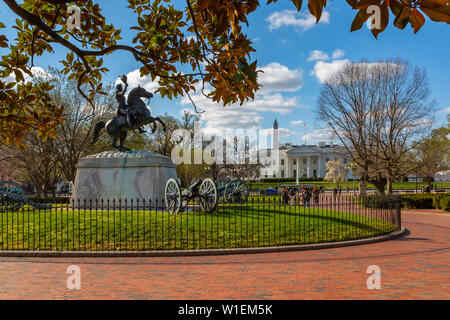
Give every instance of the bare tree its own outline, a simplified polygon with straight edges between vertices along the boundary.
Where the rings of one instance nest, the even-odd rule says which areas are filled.
[[[7,153],[6,148],[1,148],[0,151],[1,151],[0,160],[0,180],[12,180],[16,181],[17,178],[20,173],[20,170],[14,164],[13,158],[12,160]]]
[[[55,155],[52,151],[53,147],[53,141],[49,139],[44,141],[38,137],[35,133],[30,133],[23,138],[27,145],[27,148],[19,148],[15,146],[8,146],[6,150],[9,159],[14,162],[15,167],[22,170],[24,175],[23,180],[32,182],[36,189],[37,194],[47,196],[49,189],[53,187],[56,182],[59,178],[61,173],[57,166],[57,161]]]
[[[378,193],[384,193],[386,183],[390,194],[392,181],[407,174],[412,168],[405,164],[405,155],[415,147],[413,142],[418,140],[428,132],[432,123],[433,103],[428,100],[430,93],[425,70],[416,67],[413,71],[406,62],[397,59],[370,63],[365,61],[345,65],[340,72],[336,73],[326,81],[321,91],[316,110],[320,119],[327,123],[356,163],[363,179],[374,184]]]
[[[105,120],[112,117],[114,113],[114,100],[113,95],[96,95],[94,99],[94,103],[96,107],[93,111],[77,90],[77,82],[68,79],[63,73],[49,67],[49,72],[52,76],[51,83],[54,87],[50,93],[51,99],[55,105],[62,105],[66,114],[65,121],[60,124],[56,132],[56,138],[52,140],[53,143],[51,152],[54,154],[58,167],[68,181],[74,181],[76,173],[76,166],[80,158],[90,153],[102,151],[108,146],[106,141],[91,147],[89,143],[92,134],[93,126],[98,120]],[[106,87],[111,90],[111,83]]]

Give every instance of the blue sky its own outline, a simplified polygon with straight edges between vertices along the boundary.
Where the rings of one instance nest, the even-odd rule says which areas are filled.
[[[445,24],[428,21],[415,36],[410,26],[402,30],[392,27],[392,15],[389,27],[376,40],[366,26],[355,32],[350,32],[350,26],[355,14],[345,1],[330,1],[326,9],[326,13],[319,24],[312,24],[304,9],[301,14],[291,11],[295,8],[291,2],[281,1],[275,4],[267,5],[261,0],[261,7],[249,16],[250,26],[247,31],[249,38],[253,40],[256,51],[251,58],[258,59],[258,64],[265,72],[261,80],[265,85],[254,101],[240,107],[224,108],[203,100],[200,96],[196,97],[199,107],[206,111],[202,116],[204,120],[204,126],[212,132],[219,132],[227,127],[246,128],[271,128],[275,118],[278,120],[282,142],[291,142],[299,144],[304,142],[304,122],[307,130],[307,143],[330,139],[320,122],[315,119],[314,108],[321,85],[321,81],[333,70],[346,61],[358,61],[363,58],[371,61],[399,57],[414,65],[425,68],[428,74],[432,97],[437,101],[436,126],[444,124],[446,114],[450,113],[450,65],[448,61],[450,50],[450,27]],[[131,86],[140,83],[150,89],[154,89],[156,85],[147,79],[139,79],[136,69],[140,67],[128,53],[118,53],[105,58],[105,64],[110,70],[104,80],[114,82],[119,74],[129,74]],[[136,23],[132,11],[126,8],[126,1],[120,0],[100,1],[108,21],[122,27],[122,43],[130,44],[134,31],[128,29]],[[178,118],[183,110],[192,108],[184,99],[172,100],[156,98],[151,103],[152,113],[157,114],[167,113]],[[55,55],[46,55],[35,60],[35,65],[45,68],[50,65],[61,68],[56,62],[63,57],[65,50],[55,46],[56,51]],[[3,2],[0,2],[0,20],[7,25],[7,34],[11,39],[14,33],[11,27],[15,18]],[[185,1],[175,1],[176,5],[184,6]]]

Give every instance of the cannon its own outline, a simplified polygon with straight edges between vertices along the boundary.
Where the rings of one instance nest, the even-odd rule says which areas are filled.
[[[224,203],[231,203],[242,204],[247,202],[249,194],[249,189],[246,183],[240,179],[237,178],[229,180],[224,179],[216,181],[219,197],[219,202]]]
[[[51,209],[51,205],[40,204],[28,199],[27,198],[24,191],[20,185],[12,181],[6,180],[2,180],[0,183],[0,212],[15,211],[20,210],[24,204],[31,205],[37,209],[41,209],[45,210],[47,209]]]
[[[182,191],[179,183],[176,179],[172,178],[167,181],[165,189],[165,201],[167,209],[170,213],[178,213],[182,212],[190,201],[196,200],[204,212],[209,213],[213,212],[216,208],[218,201],[218,191],[215,182],[209,178],[203,179],[198,179],[192,184],[184,190]]]

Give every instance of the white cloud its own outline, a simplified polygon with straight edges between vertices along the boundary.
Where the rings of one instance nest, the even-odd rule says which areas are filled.
[[[450,113],[450,106],[445,108],[444,108],[437,111],[436,113]]]
[[[241,106],[234,104],[230,106],[223,107],[221,103],[214,102],[204,97],[199,90],[191,96],[198,109],[206,111],[199,117],[205,121],[204,130],[205,134],[223,135],[226,129],[243,129],[260,128],[263,118],[260,113],[265,112],[273,112],[281,114],[287,114],[297,108],[303,107],[299,102],[297,97],[285,97],[279,92],[293,92],[298,90],[302,87],[303,79],[303,71],[300,69],[290,69],[285,66],[275,62],[267,65],[261,68],[265,73],[259,73],[259,77],[258,81],[262,85],[261,89],[257,92],[254,100],[246,102]],[[190,108],[191,103],[188,97],[183,97],[180,103],[187,108],[183,108],[181,114],[185,110],[194,111]],[[209,93],[208,88],[205,88],[205,93]]]
[[[278,91],[295,91],[299,90],[302,86],[303,82],[303,72],[300,68],[291,70],[285,66],[280,64],[276,62],[273,62],[262,68],[263,73],[259,73],[258,80],[263,87],[258,91],[266,93]]]
[[[338,59],[344,56],[345,55],[345,51],[341,49],[335,49],[337,50],[333,51],[332,55],[332,59]]]
[[[276,11],[272,14],[265,20],[269,22],[269,30],[274,30],[280,28],[284,26],[290,26],[294,27],[298,31],[304,31],[310,29],[316,25],[316,18],[312,15],[308,13],[299,13],[295,10],[286,10],[282,11]],[[325,24],[329,24],[329,14],[327,11],[323,11],[321,18],[319,23]]]
[[[303,120],[294,120],[296,121],[292,121],[289,123],[293,126],[296,126],[302,124],[303,124]]]
[[[51,74],[45,71],[43,68],[34,66],[36,67],[31,67],[31,71],[32,73],[34,78],[45,80],[50,80],[54,78],[55,77]],[[2,79],[6,82],[15,82],[16,80],[14,74],[10,74],[10,75],[4,78],[0,78],[1,79]],[[29,76],[29,75],[22,72],[24,75],[25,82],[27,82],[31,80],[33,78]]]
[[[129,87],[133,88],[134,87],[138,87],[136,86],[140,85],[145,88],[148,91],[153,93],[157,88],[159,88],[158,82],[158,78],[155,79],[155,81],[152,81],[150,76],[146,76],[142,77],[141,78],[139,69],[135,69],[137,70],[132,71],[127,74],[126,74]],[[122,83],[118,78],[115,82],[115,84]]]
[[[337,60],[330,62],[319,61],[315,64],[314,68],[311,72],[312,75],[316,76],[319,82],[323,83],[327,81],[330,77],[331,76],[337,72],[338,72],[347,64],[352,63],[347,59],[343,59],[341,60]]]
[[[297,135],[298,133],[295,132],[286,128],[279,128],[278,130],[279,138],[285,138],[293,135]],[[273,134],[273,128],[269,128],[265,129],[261,129],[259,130],[259,134],[262,136],[272,136]]]
[[[204,131],[207,134],[224,135],[226,129],[253,129],[260,128],[263,119],[262,112],[274,112],[282,114],[288,114],[294,109],[303,107],[298,101],[297,97],[293,97],[287,98],[278,93],[272,94],[257,94],[254,100],[245,103],[241,106],[235,104],[224,107],[219,103],[214,102],[206,98],[200,93],[196,93],[191,96],[198,108],[205,111],[200,116],[201,120],[205,120]],[[183,97],[180,103],[188,108],[182,110],[193,110],[188,107],[191,103],[188,97]]]
[[[393,73],[403,69],[404,66],[389,62],[388,63],[380,62],[372,62],[374,63],[360,62],[353,63],[347,59],[343,59],[339,60],[335,60],[329,63],[321,61],[316,62],[314,69],[309,74],[316,76],[317,79],[322,83],[326,82],[330,77],[342,70],[346,64],[351,64],[369,70],[376,67],[389,65],[391,67],[387,69],[386,68],[387,72]],[[352,81],[350,78],[346,81]]]
[[[318,50],[315,50],[311,51],[307,60],[308,62],[315,61],[328,60],[329,58],[329,57],[325,52]]]
[[[301,137],[301,141],[305,141],[305,138],[308,144],[321,141],[332,141],[334,136],[332,131],[329,129],[323,128],[319,128],[321,129],[315,129],[312,133],[308,133],[304,135]]]

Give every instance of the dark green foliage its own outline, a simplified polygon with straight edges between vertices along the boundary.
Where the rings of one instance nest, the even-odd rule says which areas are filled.
[[[403,208],[418,209],[441,209],[445,211],[450,211],[450,193],[439,193],[435,194],[429,193],[423,194],[409,194],[401,196],[401,203]]]

